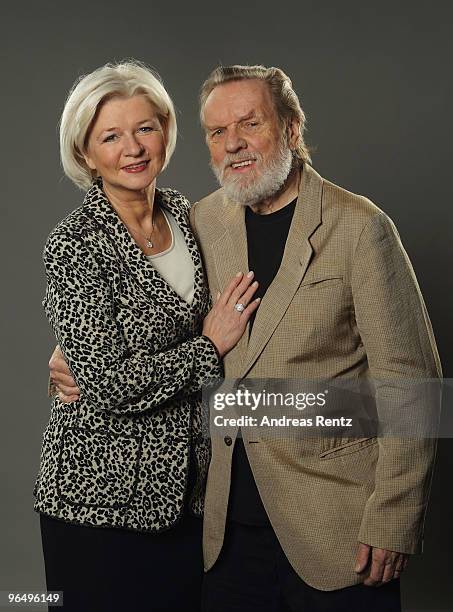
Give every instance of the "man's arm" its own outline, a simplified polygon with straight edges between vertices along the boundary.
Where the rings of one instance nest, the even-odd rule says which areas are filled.
[[[376,404],[379,417],[386,421],[396,417],[390,412],[398,409],[398,417],[417,420],[424,408],[434,419],[438,414],[439,404],[435,405],[436,397],[427,393],[423,397],[423,390],[430,386],[421,384],[422,394],[414,400],[415,383],[441,377],[441,367],[429,318],[412,267],[393,224],[382,212],[369,220],[363,230],[355,251],[352,284],[356,321],[367,355],[369,365],[376,389]],[[358,571],[363,571],[369,563],[369,576],[366,583],[377,585],[383,580],[398,576],[407,562],[407,555],[421,550],[424,521],[428,500],[436,447],[436,439],[414,435],[407,428],[405,437],[380,437],[374,491],[366,503],[359,535]]]
[[[370,546],[359,542],[355,571],[359,574],[363,573],[366,577],[364,581],[364,585],[377,587],[390,580],[399,578],[406,566],[408,561],[408,555],[394,551]]]
[[[51,397],[58,395],[59,399],[64,403],[68,403],[76,401],[80,398],[81,391],[75,382],[68,365],[61,350],[61,347],[57,344],[49,360],[49,367],[48,396]]]

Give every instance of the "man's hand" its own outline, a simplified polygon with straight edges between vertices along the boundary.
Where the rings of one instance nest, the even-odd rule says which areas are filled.
[[[60,400],[65,403],[69,403],[78,400],[80,397],[80,390],[76,385],[59,345],[57,345],[49,361],[50,378],[53,386],[56,388]]]
[[[377,587],[399,577],[406,566],[408,561],[408,555],[406,554],[370,546],[359,542],[355,571],[360,574],[366,572],[366,578],[364,581],[364,585]]]

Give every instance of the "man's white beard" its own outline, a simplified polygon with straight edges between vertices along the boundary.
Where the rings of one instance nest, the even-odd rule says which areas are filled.
[[[211,167],[219,183],[223,188],[228,199],[235,203],[245,206],[251,206],[273,196],[279,192],[285,183],[292,169],[293,157],[292,153],[288,146],[285,135],[279,143],[276,154],[265,163],[260,153],[242,153],[242,157],[238,155],[229,155],[224,161],[222,169],[211,163]],[[250,177],[239,174],[235,176],[224,177],[224,169],[229,166],[232,162],[250,158],[255,158],[257,165],[260,165],[260,174],[258,178],[252,168]]]

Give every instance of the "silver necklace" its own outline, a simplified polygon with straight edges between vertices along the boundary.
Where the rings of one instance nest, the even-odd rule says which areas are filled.
[[[130,230],[134,231],[140,235],[140,236],[146,240],[146,247],[150,249],[152,249],[154,245],[153,244],[151,240],[155,228],[154,219],[152,215],[152,229],[151,233],[149,237],[145,235],[136,228],[131,227]]]

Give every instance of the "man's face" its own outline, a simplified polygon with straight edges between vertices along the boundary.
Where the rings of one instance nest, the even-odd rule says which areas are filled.
[[[251,205],[270,197],[280,190],[289,175],[292,165],[292,153],[290,149],[293,138],[279,120],[267,83],[256,79],[250,79],[225,83],[215,87],[208,97],[204,109],[204,121],[207,142],[211,156],[211,166],[227,194],[232,200],[245,205]]]

